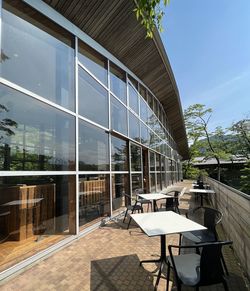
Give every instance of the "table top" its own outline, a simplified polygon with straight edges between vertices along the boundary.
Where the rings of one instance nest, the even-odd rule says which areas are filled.
[[[7,203],[0,205],[3,206],[10,206],[19,205],[28,204],[37,203],[44,199],[45,198],[36,198],[36,199],[20,200],[14,200]]]
[[[190,231],[206,229],[207,228],[195,222],[191,221],[191,220],[172,211],[164,211],[162,212],[155,212],[135,214],[131,214],[131,216],[134,220],[139,226],[149,237],[154,236],[164,235],[171,234],[186,232]]]
[[[173,198],[173,196],[163,194],[159,193],[151,193],[147,194],[137,194],[140,198],[148,200],[158,200],[162,199]]]
[[[215,194],[215,191],[207,189],[190,189],[189,192],[191,193],[206,194]]]

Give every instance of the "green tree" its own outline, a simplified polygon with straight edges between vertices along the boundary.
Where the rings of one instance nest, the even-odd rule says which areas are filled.
[[[220,182],[220,176],[221,170],[220,159],[225,159],[229,157],[229,155],[225,149],[226,147],[226,143],[224,139],[225,133],[221,127],[217,127],[214,132],[209,132],[208,126],[210,119],[212,115],[212,108],[206,108],[205,105],[199,104],[195,104],[188,107],[184,112],[184,117],[187,130],[187,135],[189,139],[190,144],[190,150],[191,160],[196,157],[200,155],[202,149],[204,159],[215,158],[217,165],[217,178]],[[201,141],[202,137],[205,140]]]
[[[229,128],[233,133],[235,138],[234,142],[231,145],[231,149],[233,154],[237,156],[239,155],[247,158],[248,160],[250,157],[250,119],[246,118],[232,124],[231,128]]]
[[[242,176],[241,174],[240,186],[240,190],[245,193],[250,195],[250,160],[249,160],[245,168],[241,170]]]
[[[136,8],[133,10],[135,11],[137,20],[145,27],[147,32],[146,37],[152,38],[154,29],[157,28],[161,31],[163,30],[162,25],[162,20],[164,15],[164,11],[162,9],[163,5],[167,5],[168,4],[170,0],[134,0],[136,4]]]

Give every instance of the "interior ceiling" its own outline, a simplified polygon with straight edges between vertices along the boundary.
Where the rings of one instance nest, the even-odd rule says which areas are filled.
[[[74,0],[70,1],[66,0],[42,0],[69,20],[101,45],[111,53],[125,65],[144,82],[162,103],[168,117],[171,128],[172,127],[174,138],[178,146],[178,150],[184,159],[188,157],[188,146],[181,105],[178,91],[172,71],[164,48],[158,32],[155,33],[153,39],[145,39],[146,33],[144,27],[137,21],[133,10],[135,7],[134,1],[130,0]]]

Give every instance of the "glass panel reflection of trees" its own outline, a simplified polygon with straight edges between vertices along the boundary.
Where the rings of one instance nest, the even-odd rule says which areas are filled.
[[[130,147],[130,151],[131,157],[130,156],[131,167],[131,171],[134,172],[138,171],[142,171],[141,158],[141,147],[131,143]]]
[[[112,171],[128,171],[128,157],[127,142],[123,140],[112,136],[111,143],[112,150],[111,155]]]
[[[81,226],[89,222],[101,217],[110,216],[110,190],[109,175],[101,175],[95,174],[97,175],[80,175],[79,180],[79,225]]]
[[[75,170],[75,118],[59,110],[34,99],[4,85],[0,85],[0,169],[13,171],[22,170]]]
[[[129,134],[130,138],[134,139],[136,141],[140,142],[140,126],[139,119],[134,115],[130,112],[129,113]]]

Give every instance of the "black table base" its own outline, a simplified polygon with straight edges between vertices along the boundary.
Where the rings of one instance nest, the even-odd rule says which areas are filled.
[[[168,261],[168,256],[166,256],[166,236],[164,235],[162,235],[160,236],[161,240],[161,254],[159,259],[151,260],[146,260],[140,261],[140,266],[144,263],[160,263],[159,267],[159,271],[157,277],[156,283],[155,285],[155,289],[156,291],[158,286],[161,276],[162,271],[165,263],[166,265]]]

